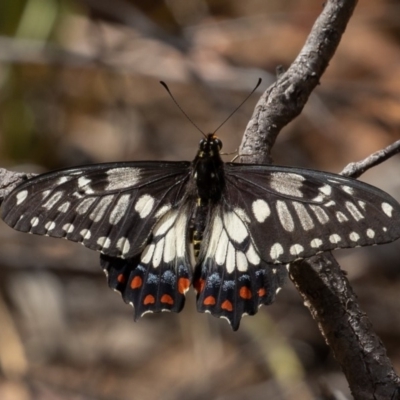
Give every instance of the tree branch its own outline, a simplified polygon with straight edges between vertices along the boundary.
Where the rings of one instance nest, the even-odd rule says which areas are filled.
[[[331,348],[347,379],[352,393],[355,399],[394,399],[400,396],[400,380],[393,368],[381,341],[373,331],[370,322],[359,306],[356,297],[345,275],[331,253],[326,254],[291,264],[288,274],[299,291],[328,344]],[[323,11],[314,25],[305,45],[296,59],[286,72],[278,76],[277,82],[267,89],[259,101],[246,129],[239,153],[250,155],[241,157],[242,161],[256,163],[271,163],[270,151],[281,129],[301,112],[312,91],[318,83],[338,45],[357,2],[356,0],[327,0]],[[385,149],[375,153],[360,162],[350,164],[341,173],[346,176],[358,177],[369,168],[382,162],[400,150],[400,143],[397,142]]]
[[[384,149],[378,151],[372,154],[363,160],[349,164],[342,170],[341,175],[354,178],[358,178],[360,176],[369,169],[380,164],[390,158],[394,155],[400,153],[400,139]]]

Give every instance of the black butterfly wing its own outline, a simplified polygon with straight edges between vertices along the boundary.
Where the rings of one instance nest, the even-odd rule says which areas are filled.
[[[153,226],[171,209],[177,207],[183,200],[190,171],[190,163],[137,162],[139,163],[122,163],[104,164],[66,169],[41,175],[23,183],[8,195],[2,206],[2,219],[13,228],[20,231],[66,239],[81,243],[91,249],[100,251],[110,256],[129,258],[142,251]]]
[[[282,167],[227,164],[225,169],[227,185],[224,200],[235,212],[245,225],[246,229],[262,259],[271,263],[287,263],[299,259],[306,258],[324,251],[386,243],[400,238],[400,204],[386,193],[365,183],[338,175],[311,170]]]
[[[209,312],[216,316],[228,318],[234,330],[238,328],[242,314],[256,314],[259,305],[271,303],[282,284],[284,275],[283,264],[338,248],[363,246],[389,242],[400,237],[400,206],[393,198],[378,189],[355,180],[323,172],[285,167],[233,164],[225,164],[225,187],[220,204],[214,210],[207,225],[198,262],[195,269],[194,282],[198,295],[198,311]]]
[[[269,264],[263,260],[255,247],[249,232],[245,231],[247,222],[242,222],[235,212],[235,208],[225,202],[214,209],[205,232],[201,250],[194,274],[193,283],[197,293],[197,308],[199,312],[208,312],[215,316],[227,319],[235,331],[239,328],[240,321],[243,315],[252,315],[256,314],[260,306],[271,304],[274,300],[277,292],[283,284],[286,273],[284,266]]]
[[[190,201],[186,201],[180,207],[171,209],[155,225],[145,247],[143,252],[134,257],[124,259],[101,254],[101,265],[107,274],[109,286],[120,292],[124,301],[134,306],[134,316],[136,320],[146,313],[166,311],[180,312],[184,306],[185,296],[192,282],[192,268],[190,258],[189,243]]]
[[[189,180],[191,168],[189,162],[137,162],[131,163],[101,164],[62,170],[41,175],[21,184],[7,197],[2,206],[2,218],[7,224],[20,231],[63,238],[80,243],[93,250],[101,251],[101,265],[107,273],[110,287],[120,291],[125,301],[134,305],[136,319],[146,312],[167,310],[180,311],[184,303],[184,295],[191,283],[192,269],[188,255],[190,208],[191,201],[187,185]]]

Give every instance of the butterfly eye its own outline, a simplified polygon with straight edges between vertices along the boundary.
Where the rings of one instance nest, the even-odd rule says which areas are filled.
[[[220,151],[222,148],[222,141],[218,139],[215,139],[214,141]]]

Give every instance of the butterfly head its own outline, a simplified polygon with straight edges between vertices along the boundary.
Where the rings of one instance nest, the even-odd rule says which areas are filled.
[[[222,143],[220,139],[212,133],[208,133],[205,138],[200,140],[199,147],[198,157],[203,158],[212,157],[218,155],[219,155],[219,153],[222,148]]]

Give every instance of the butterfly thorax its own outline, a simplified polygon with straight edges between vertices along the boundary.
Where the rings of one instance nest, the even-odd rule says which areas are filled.
[[[220,198],[225,185],[223,169],[223,162],[219,153],[222,147],[221,141],[213,134],[208,134],[206,139],[201,139],[198,152],[193,162],[193,172],[197,187],[198,198],[207,202],[210,201],[217,202]]]
[[[199,253],[204,231],[207,221],[210,208],[210,203],[216,203],[220,200],[225,184],[223,168],[223,162],[219,153],[222,147],[222,142],[213,134],[208,134],[206,138],[201,140],[198,152],[193,162],[193,176],[195,180],[197,188],[197,199],[196,208],[192,216],[192,242],[194,246],[194,252],[196,258]]]

